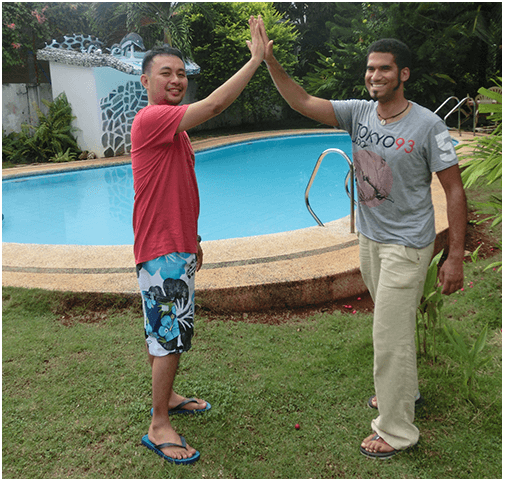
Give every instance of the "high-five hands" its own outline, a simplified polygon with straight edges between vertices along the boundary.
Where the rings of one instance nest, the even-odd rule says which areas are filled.
[[[274,58],[273,51],[273,40],[269,40],[262,17],[259,15],[257,20],[261,37],[265,48],[264,58],[267,63]]]
[[[260,31],[259,21],[261,18],[259,15],[257,20],[253,15],[249,19],[249,23],[251,35],[251,41],[247,40],[246,43],[251,53],[251,59],[256,60],[263,61],[265,53],[265,48],[263,40]]]

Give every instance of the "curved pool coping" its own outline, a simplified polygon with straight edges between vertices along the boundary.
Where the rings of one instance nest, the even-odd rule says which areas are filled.
[[[204,263],[196,278],[196,303],[214,311],[258,311],[275,308],[292,308],[323,303],[358,295],[367,292],[359,271],[358,237],[350,232],[350,222],[349,216],[327,223],[324,227],[316,226],[282,233],[214,241],[203,241]],[[117,293],[132,296],[139,296],[132,245],[103,246],[48,245],[2,243],[2,286],[94,293]],[[129,163],[130,156],[120,158],[104,158],[88,161],[77,161],[64,164],[50,164],[25,166],[2,170],[2,179],[48,173]],[[344,132],[333,129],[311,129],[262,132],[193,141],[195,151],[261,138],[306,134]],[[447,225],[445,195],[435,175],[432,192],[436,220],[437,250],[447,246]]]

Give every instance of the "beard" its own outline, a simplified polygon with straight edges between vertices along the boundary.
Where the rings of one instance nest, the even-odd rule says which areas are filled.
[[[370,93],[372,100],[377,101],[379,100],[379,95],[378,91],[374,90]],[[398,73],[397,84],[393,89],[393,93],[397,91],[400,87],[401,83],[401,78],[400,73]]]

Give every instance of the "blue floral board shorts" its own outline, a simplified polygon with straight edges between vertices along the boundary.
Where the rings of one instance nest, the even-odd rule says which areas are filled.
[[[180,354],[190,350],[194,327],[194,298],[195,276],[197,262],[196,254],[180,253],[172,253],[137,265],[137,277],[142,297],[144,318],[144,326],[146,341],[150,355],[155,356],[163,356],[171,354]]]

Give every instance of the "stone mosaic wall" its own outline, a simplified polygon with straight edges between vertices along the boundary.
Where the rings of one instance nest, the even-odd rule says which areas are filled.
[[[92,35],[75,34],[71,35],[64,35],[55,39],[48,45],[46,41],[46,48],[53,48],[67,50],[73,50],[88,53],[95,51],[102,53],[102,48],[105,45],[99,39]]]
[[[147,95],[145,90],[139,81],[128,81],[125,85],[121,85],[110,93],[107,97],[100,99],[101,118],[103,135],[101,141],[104,148],[104,156],[109,157],[120,156],[131,151],[131,126],[136,113],[148,103]]]

